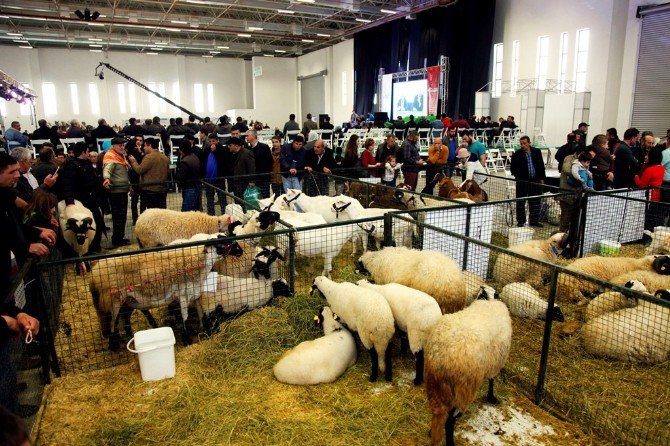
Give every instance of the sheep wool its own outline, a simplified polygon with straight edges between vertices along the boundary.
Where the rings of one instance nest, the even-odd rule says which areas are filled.
[[[319,276],[314,279],[311,291],[318,290],[325,297],[332,309],[349,329],[358,333],[364,347],[370,352],[372,368],[370,377],[370,381],[376,381],[378,372],[385,372],[385,380],[391,381],[392,375],[389,344],[395,332],[395,326],[392,311],[385,298],[375,291],[362,288],[352,283],[347,282],[337,283],[324,276]]]
[[[605,280],[610,280],[625,273],[637,270],[641,270],[652,271],[652,264],[654,260],[654,256],[646,256],[641,258],[592,256],[578,259],[571,263],[566,268],[570,270],[576,271]],[[557,297],[562,300],[577,302],[587,296],[593,295],[600,286],[599,284],[564,273],[559,273],[558,278]],[[652,291],[653,288],[646,287]]]
[[[443,314],[456,312],[464,308],[466,301],[466,287],[464,277],[460,269],[453,260],[444,254],[436,251],[411,249],[403,247],[388,247],[378,251],[370,251],[363,254],[360,258],[358,264],[362,271],[368,271],[377,284],[398,283],[424,292],[432,296],[439,304]]]
[[[524,282],[516,282],[504,286],[501,291],[500,298],[508,307],[511,314],[518,317],[545,320],[548,307],[548,302],[542,299],[537,291],[530,285]],[[552,314],[552,320],[564,321],[564,317],[559,306],[554,306]]]
[[[637,306],[637,299],[633,297],[628,297],[617,291],[609,291],[600,294],[590,301],[586,307],[584,317],[585,321],[590,321],[603,314],[626,308],[631,308]],[[636,291],[647,293],[647,289],[640,281],[632,280],[625,283],[624,286]]]
[[[509,355],[512,333],[512,325],[509,312],[504,303],[494,298],[495,291],[489,287],[483,287],[478,299],[468,307],[456,313],[443,315],[432,330],[425,347],[426,362],[425,367],[426,390],[432,415],[431,434],[432,445],[442,444],[446,430],[447,444],[453,445],[453,433],[456,412],[465,412],[474,399],[478,388],[484,379],[489,379],[489,392],[487,397],[490,402],[496,401],[493,392],[493,381],[505,364]]]
[[[543,284],[544,274],[548,272],[544,266],[501,253],[497,258],[493,270],[492,279],[501,286],[515,282],[527,282],[539,289]],[[562,250],[563,243],[565,238],[566,233],[559,233],[552,235],[548,240],[530,240],[508,248],[510,251],[530,257],[537,260],[553,263]]]
[[[605,314],[597,317],[585,324],[581,332],[585,348],[590,353],[596,356],[629,362],[637,362],[654,364],[670,360],[670,308],[646,300],[638,299],[638,305],[633,308],[628,308]],[[669,293],[665,290],[656,294],[667,299]]]
[[[341,376],[355,363],[357,352],[356,345],[353,335],[336,319],[330,307],[323,307],[318,319],[323,327],[324,336],[313,340],[303,342],[284,354],[273,368],[274,375],[278,381],[289,384],[302,385],[311,385],[334,382]]]
[[[485,285],[486,283],[480,276],[474,273],[467,271],[463,271],[464,278],[466,287],[466,306],[470,305],[476,299],[478,295],[481,290],[481,286]]]
[[[365,280],[361,280],[356,283],[361,287],[373,290],[384,296],[392,311],[395,322],[399,329],[407,334],[410,349],[416,356],[416,375],[414,381],[414,385],[420,385],[423,381],[424,355],[423,349],[430,332],[441,316],[441,310],[434,298],[424,292],[395,283],[383,285],[372,284]]]
[[[651,270],[638,270],[632,271],[617,276],[610,280],[613,283],[623,286],[630,281],[639,281],[646,289],[650,293],[654,293],[659,290],[670,289],[670,276],[659,274]]]
[[[234,220],[230,215],[212,216],[198,211],[182,212],[165,209],[151,208],[146,210],[138,217],[135,227],[136,238],[142,247],[150,247],[162,245],[167,245],[171,242],[178,239],[187,239],[199,233],[211,234],[223,232]]]

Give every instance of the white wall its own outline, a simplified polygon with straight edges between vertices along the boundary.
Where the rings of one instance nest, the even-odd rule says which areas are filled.
[[[539,2],[535,0],[497,0],[493,38],[493,43],[504,43],[503,80],[511,80],[513,40],[520,40],[520,56],[519,79],[534,79],[536,74],[537,40],[540,35],[548,35],[550,40],[548,79],[558,79],[558,70],[561,32],[567,32],[569,37],[568,46],[567,78],[574,81],[575,45],[577,29],[590,28],[590,39],[586,88],[592,92],[589,122],[589,135],[603,133],[608,127],[617,127],[621,134],[629,125],[637,50],[639,43],[639,19],[635,18],[636,6],[652,2],[648,0],[564,0],[560,2]],[[545,109],[544,130],[548,144],[564,144],[566,134],[572,129],[573,99],[570,94],[568,98],[550,98]],[[520,100],[506,96],[491,100],[491,116],[520,115]]]
[[[252,57],[252,71],[261,70],[263,74],[253,77],[253,106],[255,115],[253,119],[267,123],[272,127],[282,128],[284,123],[288,120],[288,115],[292,113],[299,115],[298,104],[297,71],[297,58],[288,58],[266,57]]]
[[[120,112],[117,85],[120,81],[128,86],[128,81],[106,69],[104,81],[94,77],[94,70],[100,60],[106,62],[145,84],[152,82],[165,82],[166,97],[203,117],[210,116],[213,120],[232,108],[245,108],[249,107],[251,64],[242,60],[226,58],[209,59],[200,57],[165,55],[153,56],[120,52],[94,53],[84,50],[50,49],[23,49],[7,46],[0,46],[0,60],[13,62],[3,65],[8,74],[21,82],[27,82],[40,95],[35,105],[38,119],[45,117],[42,99],[42,82],[53,82],[56,88],[58,113],[54,116],[46,116],[49,121],[77,118],[93,125],[101,115],[111,123],[122,123],[130,117],[146,118],[151,117],[148,93],[136,86],[137,113],[130,113],[129,100],[126,96],[126,114]],[[13,120],[19,120],[25,128],[32,128],[29,116],[20,116],[18,105],[14,102],[6,103],[7,112],[6,125]],[[199,113],[195,111],[193,83],[202,83],[204,87],[204,111]],[[88,85],[92,82],[97,85],[100,103],[100,114],[93,115],[91,109]],[[78,86],[80,115],[73,115],[69,83],[76,82]],[[186,116],[182,111],[167,105],[166,112],[160,112],[160,107],[156,114],[163,118]],[[206,83],[214,86],[214,110],[208,110]],[[174,97],[173,86],[175,82],[179,82],[179,98]]]

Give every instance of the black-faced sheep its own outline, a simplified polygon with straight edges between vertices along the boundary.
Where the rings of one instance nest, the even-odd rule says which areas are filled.
[[[64,199],[58,203],[59,222],[63,237],[65,241],[74,251],[80,258],[87,254],[91,243],[96,234],[96,224],[92,212],[76,199],[72,206],[66,206]],[[81,273],[86,273],[90,267],[86,261],[76,266]]]
[[[434,251],[410,249],[403,247],[388,247],[378,251],[370,251],[363,254],[357,263],[360,272],[369,273],[377,284],[398,283],[425,292],[434,298],[439,304],[443,314],[456,312],[464,308],[466,300],[466,289],[464,277],[460,269],[452,259],[442,253]]]
[[[428,339],[425,350],[426,361],[425,368],[426,389],[432,414],[431,437],[433,445],[441,444],[446,434],[446,445],[454,446],[454,428],[457,413],[465,412],[473,401],[477,390],[485,378],[489,380],[488,402],[497,402],[493,390],[493,381],[507,361],[511,344],[512,330],[511,319],[506,305],[495,298],[495,291],[489,287],[483,287],[480,297],[468,307],[459,312],[442,316],[433,329]]]
[[[278,381],[289,384],[304,385],[310,385],[335,382],[350,367],[355,363],[357,353],[356,344],[352,333],[341,324],[338,318],[329,307],[323,307],[314,323],[323,327],[324,336],[313,340],[303,342],[284,354],[273,368],[273,373]]]
[[[319,276],[314,279],[311,292],[318,290],[321,295],[325,297],[333,311],[340,316],[343,322],[349,329],[358,333],[363,345],[370,353],[372,368],[369,381],[376,381],[379,371],[384,372],[386,381],[392,381],[392,370],[389,344],[395,332],[394,319],[391,309],[383,296],[373,290],[365,289],[349,282],[336,283],[324,276]]]

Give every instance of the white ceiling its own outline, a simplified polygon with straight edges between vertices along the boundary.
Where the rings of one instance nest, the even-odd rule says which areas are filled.
[[[296,56],[329,46],[352,36],[357,32],[440,5],[454,4],[456,0],[395,0],[387,1],[365,0],[243,0],[98,0],[83,2],[64,0],[2,0],[0,7],[0,44],[13,46],[85,48],[95,51],[120,50],[149,53],[198,54],[204,57],[249,57],[255,55]],[[84,22],[75,15],[75,10],[87,9],[101,13],[95,22]]]

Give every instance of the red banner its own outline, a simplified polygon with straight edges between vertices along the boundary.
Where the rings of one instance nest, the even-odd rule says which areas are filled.
[[[439,86],[440,70],[440,66],[426,67],[426,73],[428,93],[428,114],[436,115],[437,111],[438,98]]]

